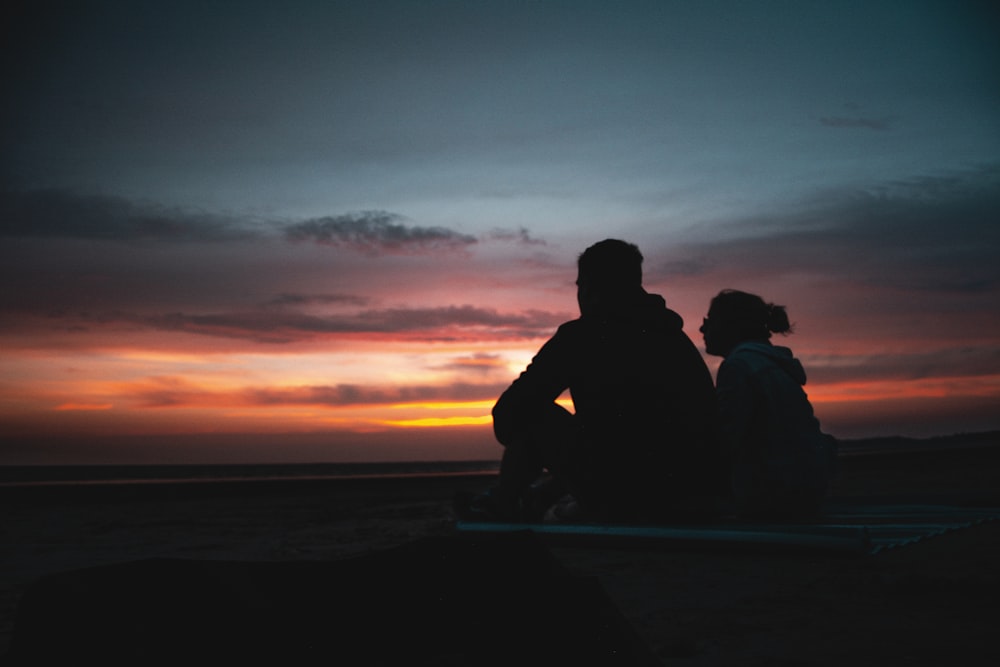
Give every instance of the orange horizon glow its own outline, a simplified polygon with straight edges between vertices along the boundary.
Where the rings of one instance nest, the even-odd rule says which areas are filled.
[[[960,377],[954,378],[941,378],[898,381],[875,380],[864,382],[845,382],[807,387],[810,401],[815,405],[850,402],[875,402],[887,400],[895,401],[920,398],[935,399],[966,397],[987,398],[997,396],[1000,391],[1000,374],[975,378]]]
[[[310,385],[270,384],[264,389],[239,383],[239,378],[206,377],[195,381],[166,376],[153,377],[136,382],[86,380],[65,385],[63,392],[77,394],[77,400],[54,401],[48,393],[21,392],[17,398],[23,407],[22,433],[29,431],[31,422],[39,422],[39,432],[72,432],[78,414],[90,432],[113,434],[123,430],[133,433],[194,433],[267,431],[272,433],[316,431],[332,428],[365,433],[385,428],[426,429],[490,425],[492,405],[510,377],[476,385],[463,385],[463,391],[478,391],[482,397],[468,399],[398,400],[391,389],[370,389],[370,396],[359,390],[357,401],[341,395],[333,389]],[[988,375],[974,378],[956,377],[857,381],[807,385],[806,390],[820,418],[834,406],[865,406],[865,413],[877,412],[880,405],[912,401],[973,399],[988,400],[1000,394],[1000,375]],[[564,394],[557,402],[572,411],[572,400]],[[44,427],[45,414],[63,416]],[[432,391],[434,384],[427,383],[423,391]],[[174,361],[179,357],[167,356],[160,358]],[[183,426],[175,422],[183,414]],[[327,400],[342,399],[340,404]]]
[[[7,348],[0,362],[0,441],[49,438],[80,439],[164,437],[273,437],[275,443],[252,457],[291,457],[280,442],[301,437],[317,438],[309,455],[323,460],[389,455],[405,458],[415,442],[430,443],[421,452],[439,451],[442,457],[499,456],[489,416],[495,401],[530,361],[546,337],[485,341],[480,332],[449,326],[413,335],[350,336],[323,344],[312,338],[288,345],[215,339],[186,332],[140,332],[119,348],[106,337],[99,346],[57,346],[43,337],[34,348]],[[811,379],[805,388],[824,429],[838,437],[863,437],[870,434],[945,435],[950,430],[990,430],[995,423],[995,405],[1000,403],[1000,375],[987,371],[992,341],[979,334],[963,347],[913,338],[879,342],[845,337],[825,339],[818,334],[827,326],[821,318],[791,340],[777,339],[774,343],[792,345]],[[934,374],[910,369],[942,355],[950,355]],[[720,359],[705,357],[714,376]],[[572,412],[572,402],[566,394],[558,402]],[[689,328],[688,333],[700,350],[701,337]],[[681,302],[702,303],[706,299],[687,296]],[[688,323],[700,321],[689,311],[683,315]],[[454,441],[466,438],[468,449]],[[380,443],[370,451],[365,442]]]

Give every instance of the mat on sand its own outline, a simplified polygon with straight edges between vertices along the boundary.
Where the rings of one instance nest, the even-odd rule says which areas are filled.
[[[687,548],[740,548],[758,550],[816,550],[861,555],[876,554],[888,549],[901,547],[926,538],[1000,518],[1000,508],[986,508],[912,504],[902,505],[866,505],[844,504],[831,506],[824,516],[814,521],[790,523],[736,522],[666,525],[621,525],[574,523],[541,523],[537,524],[459,521],[457,527],[458,532],[494,534],[529,531],[545,538],[571,543],[652,543]]]
[[[566,664],[637,665],[657,664],[595,578],[568,575],[533,533],[431,537],[371,555],[334,562],[233,562],[172,560],[146,560],[66,572],[42,578],[26,591],[19,605],[7,661],[14,665],[87,664],[194,664],[499,665],[551,665]]]

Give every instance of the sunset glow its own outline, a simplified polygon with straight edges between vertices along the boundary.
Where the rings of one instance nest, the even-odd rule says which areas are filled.
[[[695,3],[456,3],[417,10],[409,3],[296,2],[291,10],[251,2],[223,20],[204,3],[93,3],[86,13],[13,12],[4,61],[19,63],[0,137],[0,463],[452,459],[497,459],[489,418],[492,404],[561,323],[576,317],[575,259],[585,247],[608,236],[632,240],[645,253],[644,283],[684,318],[687,335],[702,349],[698,328],[713,295],[727,286],[753,292],[787,307],[796,332],[774,343],[791,347],[808,370],[807,390],[825,430],[844,438],[883,435],[925,436],[1000,428],[1000,93],[995,27],[974,4],[923,3]]]

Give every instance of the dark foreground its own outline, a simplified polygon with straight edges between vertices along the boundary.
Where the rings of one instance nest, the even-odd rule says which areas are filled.
[[[10,648],[17,612],[21,614],[18,637],[68,647],[68,654],[134,642],[141,614],[162,625],[184,613],[172,627],[149,627],[148,641],[136,643],[148,655],[170,656],[197,636],[224,637],[230,659],[267,649],[275,660],[368,663],[420,654],[426,664],[489,664],[488,658],[523,664],[544,653],[516,653],[526,640],[563,648],[565,656],[587,649],[597,664],[636,664],[644,654],[665,665],[778,665],[997,664],[1000,649],[994,638],[1000,605],[1000,524],[988,522],[873,556],[631,545],[523,544],[503,559],[504,548],[456,547],[450,500],[456,490],[477,490],[490,480],[480,476],[291,484],[232,484],[80,491],[5,497],[0,533],[0,656]],[[834,495],[839,499],[1000,506],[998,446],[935,452],[886,454],[847,458]],[[38,594],[40,581],[51,596],[66,593],[56,572],[74,576],[75,598],[60,609],[27,608],[23,600],[54,600]],[[364,640],[380,641],[383,651],[355,652]],[[279,600],[290,612],[276,615],[273,608],[249,608]],[[77,575],[78,568],[113,566]]]

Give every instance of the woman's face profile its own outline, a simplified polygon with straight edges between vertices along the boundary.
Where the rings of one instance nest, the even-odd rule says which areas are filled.
[[[715,356],[725,356],[735,344],[733,337],[717,311],[710,309],[699,330],[702,334],[706,353]]]

